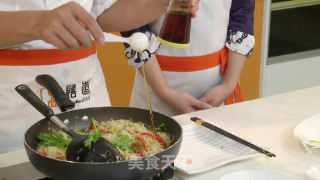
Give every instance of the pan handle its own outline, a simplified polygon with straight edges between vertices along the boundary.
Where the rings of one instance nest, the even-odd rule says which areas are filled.
[[[55,124],[60,128],[69,134],[69,135],[74,136],[74,132],[69,128],[56,116],[55,115],[53,110],[40,100],[36,95],[27,85],[24,84],[20,85],[19,85],[14,89],[26,100],[43,115],[47,118],[48,118]]]
[[[36,82],[50,91],[59,107],[62,112],[73,109],[75,107],[75,103],[69,99],[69,98],[65,93],[59,84],[52,76],[45,74],[41,75],[38,75],[36,78]]]
[[[35,108],[43,115],[48,118],[50,118],[55,115],[54,114],[53,110],[50,108],[40,100],[32,90],[26,85],[22,84],[23,85],[19,85],[14,89],[26,100]]]

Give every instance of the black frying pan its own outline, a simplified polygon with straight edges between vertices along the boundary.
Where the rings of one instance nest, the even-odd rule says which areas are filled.
[[[145,179],[153,176],[163,171],[176,157],[180,148],[182,137],[182,128],[176,121],[169,117],[154,111],[155,126],[165,123],[167,127],[167,130],[172,139],[172,145],[162,152],[155,154],[153,158],[152,156],[142,158],[137,161],[124,161],[109,163],[97,163],[75,162],[58,160],[47,157],[37,152],[36,152],[38,141],[36,137],[41,132],[51,132],[52,129],[58,130],[59,128],[48,119],[46,118],[39,121],[28,129],[25,134],[25,148],[30,161],[37,169],[49,177],[58,180],[126,180]],[[72,129],[84,129],[89,128],[92,117],[99,121],[105,121],[121,119],[131,119],[135,122],[143,122],[147,126],[151,126],[149,110],[125,107],[99,107],[97,108],[90,108],[70,111],[58,114],[56,115],[62,120],[68,120],[69,122],[68,126]],[[156,168],[147,167],[149,158],[156,159]],[[63,107],[63,103],[58,105]]]

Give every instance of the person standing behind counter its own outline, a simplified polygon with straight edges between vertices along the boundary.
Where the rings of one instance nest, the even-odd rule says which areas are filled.
[[[255,4],[255,0],[226,0],[222,1],[206,0],[201,0],[197,18],[192,20],[190,37],[191,47],[182,49],[174,48],[158,44],[157,37],[160,30],[164,17],[158,19],[150,24],[139,29],[121,33],[126,37],[137,31],[144,32],[150,37],[150,44],[149,48],[143,52],[143,60],[127,45],[126,54],[131,66],[138,69],[144,61],[146,77],[152,91],[150,93],[153,110],[172,116],[179,114],[186,113],[218,106],[225,104],[231,104],[235,102],[241,102],[242,98],[238,82],[240,78],[241,73],[246,61],[246,56],[251,56],[255,41],[253,34],[253,20]],[[136,73],[136,78],[131,98],[130,106],[144,108],[148,108],[145,96],[144,81],[141,73]]]
[[[56,105],[51,95],[47,90],[40,87],[34,80],[38,74],[50,74],[61,84],[70,98],[76,102],[76,108],[82,108],[100,106],[109,106],[110,102],[104,78],[94,44],[90,38],[88,30],[99,44],[104,44],[103,31],[123,31],[138,27],[151,21],[165,13],[170,0],[77,0],[73,1],[67,0],[0,0],[0,7],[0,101],[0,154],[19,149],[23,147],[23,135],[27,128],[43,117],[14,91],[15,86],[21,83],[25,83],[49,106],[57,110]],[[196,12],[196,3],[191,12]],[[139,13],[135,12],[139,8]]]

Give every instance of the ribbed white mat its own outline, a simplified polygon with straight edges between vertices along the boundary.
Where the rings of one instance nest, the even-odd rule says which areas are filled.
[[[193,123],[183,126],[183,138],[181,148],[177,157],[174,163],[176,168],[184,173],[189,174],[195,174],[204,172],[223,165],[228,163],[245,159],[252,158],[260,154],[256,151],[250,148],[228,138],[212,131],[206,128]]]

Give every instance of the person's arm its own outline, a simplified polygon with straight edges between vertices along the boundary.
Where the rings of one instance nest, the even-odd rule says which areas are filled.
[[[104,40],[103,32],[95,19],[80,5],[72,1],[52,10],[34,11],[0,12],[0,48],[3,48],[33,40],[43,40],[55,46],[60,49],[65,50],[72,49],[70,48],[78,49],[82,46],[89,47],[92,45],[92,41],[88,33],[88,30],[99,43],[103,44]]]
[[[255,0],[238,0],[236,1],[232,1],[232,4],[230,12],[230,17],[227,37],[226,46],[227,46],[229,50],[234,51],[246,56],[250,56],[252,53],[255,42],[254,33],[254,18]]]
[[[246,61],[246,57],[251,55],[254,46],[255,40],[253,35],[254,31],[253,21],[254,16],[255,2],[254,0],[240,0],[236,1],[232,1],[232,4],[230,14],[230,18],[227,38],[226,45],[229,50],[228,55],[228,61],[226,67],[226,71],[222,83],[212,88],[204,94],[204,95],[200,100],[209,104],[215,107],[220,105],[229,95],[233,93],[239,80]]]
[[[137,28],[149,23],[158,18],[166,12],[170,1],[168,0],[117,0],[113,5],[102,13],[98,18],[98,22],[104,31],[108,32],[112,32],[127,31]],[[198,9],[199,0],[190,0],[191,8],[190,6],[190,11],[194,17],[196,17],[196,13]]]
[[[228,50],[228,61],[226,66],[226,70],[222,81],[219,85],[215,86],[206,92],[203,97],[200,98],[200,100],[209,104],[214,107],[216,107],[223,103],[227,97],[233,93],[239,80],[244,66],[246,62],[247,57],[239,53],[232,51]]]
[[[145,73],[147,81],[150,86],[153,90],[156,95],[162,100],[175,110],[178,114],[188,113],[196,111],[210,108],[211,106],[197,99],[191,95],[185,92],[177,90],[174,89],[169,86],[162,72],[158,62],[155,55],[153,56],[152,56],[148,62],[144,64]],[[140,67],[139,70],[141,74],[141,67]]]
[[[169,0],[117,0],[114,4],[99,16],[97,20],[100,25],[104,31],[109,32],[127,31],[139,27],[152,21],[159,17],[165,13],[169,4]]]
[[[39,23],[43,13],[43,11],[23,11],[21,12],[0,12],[0,47],[4,47],[22,43],[33,40],[37,39],[37,35],[34,30],[38,25],[38,21]]]
[[[206,109],[211,107],[211,106],[203,102],[184,92],[173,89],[169,86],[160,67],[155,55],[159,47],[159,43],[156,36],[150,32],[148,26],[144,26],[137,29],[127,32],[121,32],[122,36],[128,37],[135,32],[142,32],[146,34],[149,38],[149,45],[148,49],[144,50],[141,57],[127,44],[125,44],[126,50],[126,56],[131,67],[139,70],[138,73],[142,73],[142,65],[144,64],[145,73],[146,77],[148,83],[155,93],[159,98],[170,106],[179,114],[192,112],[198,110]]]

